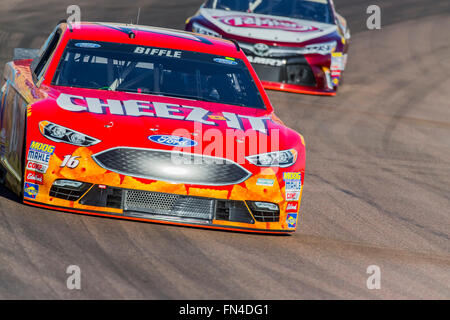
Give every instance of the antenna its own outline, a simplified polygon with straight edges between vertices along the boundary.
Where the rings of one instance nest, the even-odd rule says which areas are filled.
[[[137,16],[137,20],[136,25],[139,25],[140,12],[141,8],[139,6]]]

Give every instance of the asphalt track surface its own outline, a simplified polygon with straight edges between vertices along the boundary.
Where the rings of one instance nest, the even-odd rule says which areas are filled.
[[[336,97],[318,97],[275,92],[268,93],[279,115],[289,126],[304,134],[307,144],[307,171],[298,232],[291,236],[269,236],[204,230],[125,221],[49,211],[23,205],[7,190],[0,188],[0,299],[28,298],[73,299],[89,298],[110,299],[337,299],[341,298],[382,299],[450,299],[450,58],[450,12],[448,0],[403,0],[381,1],[335,0],[338,10],[348,18],[353,34],[345,83]],[[132,7],[127,1],[0,0],[0,61],[2,65],[11,57],[13,47],[39,47],[57,21],[64,17],[67,5],[75,3],[81,6],[83,20],[125,22],[135,21],[137,7],[141,7],[141,24],[182,28],[185,18],[194,13],[202,0],[133,1]],[[370,31],[366,28],[366,9],[369,4],[379,4],[382,9],[382,30]],[[69,291],[66,287],[68,265],[79,265],[82,273],[81,290]],[[381,269],[381,290],[367,290],[368,265],[378,265]]]

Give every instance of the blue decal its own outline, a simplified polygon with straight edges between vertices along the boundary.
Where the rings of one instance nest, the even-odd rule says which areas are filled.
[[[197,142],[193,140],[186,138],[177,136],[165,135],[153,135],[148,137],[149,140],[156,143],[168,146],[179,147],[192,147],[197,145]]]
[[[31,183],[26,182],[25,184],[24,191],[24,197],[32,199],[36,199],[36,197],[39,191],[39,185]]]
[[[297,220],[297,213],[291,213],[287,215],[286,223],[287,222],[289,228],[296,228]]]
[[[100,48],[101,46],[100,44],[94,43],[89,43],[84,42],[80,43],[76,43],[75,45],[76,47],[85,48]]]
[[[218,63],[230,65],[237,65],[238,63],[236,61],[227,59],[219,58],[215,58],[214,61]]]

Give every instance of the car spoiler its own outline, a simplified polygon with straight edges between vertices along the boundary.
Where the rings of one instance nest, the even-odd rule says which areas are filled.
[[[13,59],[16,60],[33,59],[37,57],[38,55],[39,49],[33,49],[19,48],[15,48],[14,51],[14,55]]]

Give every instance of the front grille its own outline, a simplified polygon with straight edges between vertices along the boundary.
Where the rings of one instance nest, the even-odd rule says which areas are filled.
[[[258,76],[262,81],[278,82],[306,86],[315,86],[316,82],[315,77],[312,70],[310,66],[306,64],[294,63],[292,64],[287,64],[280,67],[269,66],[260,64],[253,64],[254,69]]]
[[[139,213],[146,213],[154,215],[161,215],[175,217],[188,218],[200,220],[212,220],[213,218],[215,208],[215,204],[213,199],[161,193],[133,190],[126,190],[125,194],[124,211],[131,215],[139,215]]]
[[[241,46],[244,52],[249,58],[258,76],[262,81],[266,81],[283,83],[306,86],[315,86],[316,82],[314,74],[310,66],[303,53],[304,49],[300,47],[290,47],[268,46],[266,51],[261,52],[256,49],[254,44],[248,43],[240,43]]]
[[[245,223],[255,223],[249,213],[248,209],[243,201],[221,200],[217,200],[216,213],[215,219],[220,220],[231,221]]]
[[[62,186],[52,185],[49,194],[52,197],[72,201],[77,201],[87,190],[91,185],[92,184],[84,184],[81,188],[77,188],[66,186]]]
[[[282,74],[284,67],[278,67],[270,66],[259,64],[253,64],[254,69],[260,79],[264,81],[277,82],[282,82],[284,78],[283,74]]]
[[[107,150],[93,156],[93,159],[102,167],[108,170],[121,174],[134,177],[155,180],[159,180],[177,183],[181,183],[203,185],[227,185],[238,184],[249,178],[251,174],[245,169],[239,165],[229,160],[220,158],[209,157],[187,153],[179,153],[161,150],[143,149],[120,147]]]
[[[258,207],[252,202],[247,202],[252,213],[256,221],[261,222],[279,222],[280,217],[280,213],[279,208],[276,210],[265,209]]]
[[[105,207],[121,209],[122,208],[122,204],[123,190],[118,188],[111,188],[109,187],[96,185],[87,192],[87,194],[80,200],[80,204],[84,205]]]
[[[253,215],[256,221],[261,222],[278,222],[279,220],[280,215],[279,212],[267,211],[258,211],[252,210]]]
[[[212,219],[253,224],[254,221],[244,201],[225,200],[201,197],[146,191],[115,188],[102,185],[95,185],[86,193],[80,201],[80,204],[101,207],[117,208],[125,210],[123,215],[151,219],[176,220],[193,220],[197,222],[210,223]]]
[[[315,85],[315,78],[311,69],[308,65],[294,64],[292,65],[287,65],[286,67],[286,71],[287,83],[292,84],[296,84],[300,85],[311,86]]]

